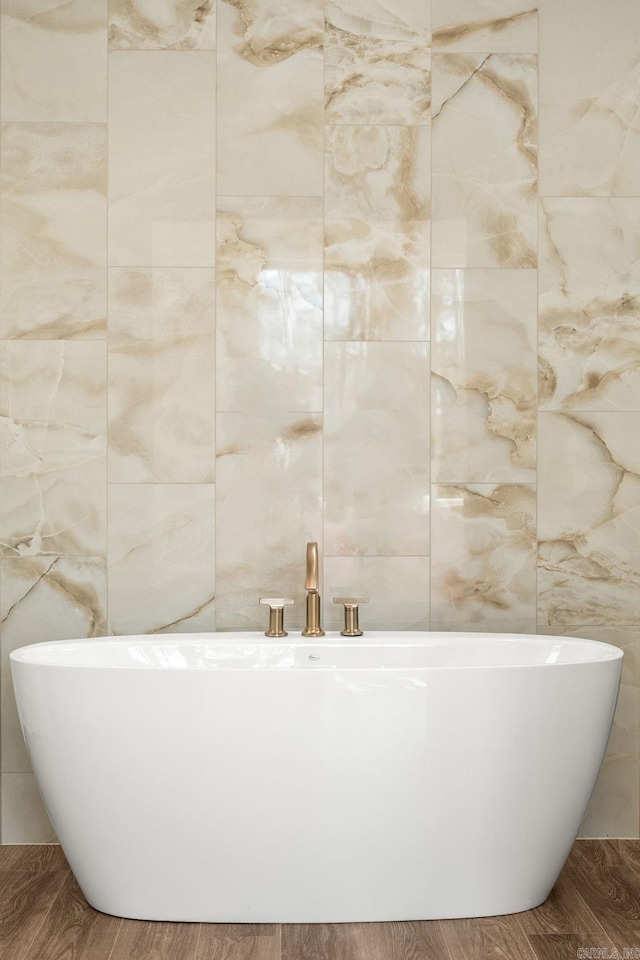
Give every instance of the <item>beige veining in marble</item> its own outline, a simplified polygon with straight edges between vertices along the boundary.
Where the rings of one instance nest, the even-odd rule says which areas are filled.
[[[535,557],[536,513],[535,488],[529,485],[503,484],[458,484],[454,485],[432,485],[432,527],[431,629],[438,630],[441,623],[450,625],[457,621],[460,629],[475,631],[486,629],[510,631],[512,622],[529,622],[529,632],[535,632],[536,565]]]
[[[393,221],[328,220],[325,226],[324,283],[324,320],[325,338],[331,340],[429,340],[430,244],[430,223],[426,221]]]
[[[599,412],[566,414],[546,412],[539,414],[538,509],[538,617],[541,624],[584,624],[613,626],[640,623],[640,413]]]
[[[214,540],[215,488],[213,484],[110,483],[109,489],[108,595],[110,628],[115,635],[175,632],[212,632],[215,628],[215,549]]]
[[[430,48],[419,36],[414,41],[382,39],[375,35],[356,34],[328,22],[325,33],[325,122],[332,124],[428,124],[430,120]]]
[[[107,166],[106,161],[107,129],[105,124],[5,123],[2,128],[1,154],[2,192],[0,203],[0,333],[3,338],[66,339],[104,338],[106,334],[106,211]]]
[[[213,269],[165,268],[111,268],[110,272],[109,303],[109,480],[119,482],[178,482],[207,483],[215,479],[215,282]]]
[[[605,757],[594,792],[580,829],[580,837],[638,837],[640,833],[640,626],[595,627],[591,626],[568,627],[562,624],[539,627],[538,634],[577,637],[613,644],[624,651],[621,685],[611,733]]]
[[[322,553],[322,416],[318,414],[281,412],[268,414],[250,413],[219,413],[217,420],[217,500],[216,529],[218,602],[216,615],[218,629],[265,629],[265,608],[258,604],[259,597],[278,596],[295,598],[296,606],[287,608],[287,621],[293,629],[299,629],[304,622],[304,570],[306,541],[317,540]]]
[[[319,0],[299,0],[294,4],[284,4],[279,0],[219,0],[220,13],[231,14],[225,7],[232,7],[235,39],[234,51],[245,60],[258,66],[269,66],[285,60],[306,49],[321,47],[323,26],[322,21],[323,3]]]
[[[324,573],[322,587],[324,599],[324,622],[326,630],[341,630],[344,625],[344,611],[342,606],[332,603],[335,596],[355,596],[368,598],[369,602],[361,606],[359,616],[361,627],[365,633],[372,630],[427,630],[429,623],[429,560],[428,556],[390,557],[325,556],[323,565]]]
[[[321,0],[305,0],[284,6],[277,0],[219,0],[217,18],[218,42],[218,117],[217,188],[219,196],[322,196],[323,110],[323,10]]]
[[[323,236],[322,203],[319,198],[224,198],[218,203],[217,324],[218,358],[217,411],[265,410],[317,411],[322,409],[323,316],[322,307]]]
[[[104,343],[84,341],[3,341],[0,355],[0,423],[2,454],[2,476],[0,482],[0,554],[7,556],[64,555],[69,556],[100,556],[105,554],[106,520],[106,351]]]
[[[0,33],[1,50],[0,63],[0,111],[3,120],[32,121],[98,122],[107,119],[107,0],[72,0],[62,3],[57,0],[3,0]]]
[[[203,51],[121,51],[111,52],[109,78],[109,264],[116,266],[213,266],[215,253],[215,58]]]
[[[531,268],[536,266],[537,188],[537,60],[535,56],[520,54],[438,54],[433,57],[432,90],[433,136],[433,194],[432,265],[436,267],[478,267]]]
[[[324,535],[326,555],[423,556],[429,554],[429,344],[423,343],[326,342],[325,349],[324,491]]]
[[[211,51],[215,49],[215,0],[118,0],[109,0],[109,49],[164,49],[179,50],[190,49]]]
[[[427,47],[430,39],[430,21],[432,0],[382,0],[325,0],[325,9],[327,22],[355,35],[377,37],[383,40],[420,42]]]
[[[76,557],[29,556],[6,558],[0,561],[0,612],[2,671],[4,678],[9,676],[9,654],[13,649],[29,643],[103,636],[107,634],[106,562],[104,558]]]
[[[640,88],[640,61],[638,55],[638,35],[640,31],[640,5],[634,0],[617,0],[613,3],[603,3],[598,0],[563,0],[546,3],[540,23],[540,108],[541,130],[540,159],[540,187],[542,196],[638,196],[640,192],[640,113],[638,109],[638,92]]]
[[[536,452],[536,323],[537,279],[535,272],[528,270],[455,270],[434,270],[432,281],[432,480],[439,482],[535,482]]]
[[[538,46],[538,0],[432,0],[432,14],[433,46],[435,51],[492,53],[503,52],[536,53]]]
[[[360,218],[367,220],[428,220],[430,216],[430,128],[425,126],[338,125],[326,128],[325,149],[325,215],[328,220]]]
[[[539,303],[540,405],[548,409],[587,410],[640,410],[640,198],[567,198],[552,197],[541,200],[540,232]]]

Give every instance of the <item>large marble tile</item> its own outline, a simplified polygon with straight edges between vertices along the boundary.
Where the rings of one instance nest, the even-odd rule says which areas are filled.
[[[109,91],[109,263],[119,266],[213,266],[215,247],[215,58],[208,53],[195,51],[114,51],[110,57]]]
[[[110,272],[109,307],[109,479],[120,482],[213,482],[215,473],[215,282],[213,269],[163,268],[111,268]]]
[[[48,641],[103,636],[107,633],[106,612],[106,562],[104,558],[16,557],[0,561],[0,571],[1,701],[1,755],[3,771],[25,772],[31,769],[18,719],[11,677],[9,655],[12,650],[28,644]]]
[[[2,800],[1,808],[2,812],[1,836],[3,844],[44,844],[57,842],[56,837],[43,804],[33,773],[29,772],[5,772],[2,776],[1,790]]]
[[[333,603],[333,598],[338,596],[365,597],[370,601],[361,606],[359,616],[360,624],[365,633],[371,630],[429,630],[429,557],[342,557],[326,556],[324,560],[324,575],[323,579],[325,630],[342,630],[344,625],[344,607]]]
[[[423,556],[429,553],[429,345],[425,343],[350,343],[325,343],[324,537],[326,555]]]
[[[225,198],[219,201],[217,281],[217,411],[266,410],[322,410],[322,346],[323,332],[322,298],[323,243],[322,201],[318,198]]]
[[[502,484],[433,485],[432,502],[431,626],[433,630],[449,629],[457,622],[458,629],[525,632],[523,628],[528,623],[530,633],[535,632],[535,602],[536,580],[535,550],[536,508],[535,488],[528,485]]]
[[[10,674],[0,680],[0,746],[1,768],[2,774],[9,772],[27,772],[31,770],[31,766],[20,724],[13,685]]]
[[[218,147],[217,190],[219,196],[318,196],[322,195],[323,113],[323,6],[321,0],[301,0],[284,6],[279,0],[218,0],[217,17],[218,43]]]
[[[538,48],[538,0],[432,0],[432,14],[433,46],[435,51],[479,53],[517,52],[522,53],[535,53]]]
[[[217,602],[217,629],[265,629],[269,614],[259,603],[259,597],[279,596],[295,598],[296,604],[286,610],[287,623],[298,630],[304,622],[304,586],[306,541],[318,541],[322,553],[322,417],[316,414],[284,413],[270,415],[231,413],[220,413],[217,426],[217,508],[216,523],[218,604]]]
[[[609,626],[640,623],[640,413],[584,413],[568,415],[548,412],[539,415],[538,497],[539,501],[538,617],[541,624],[585,624]]]
[[[104,124],[6,123],[2,125],[1,153],[2,187],[0,230],[0,333],[3,338],[67,339],[104,337],[106,322],[106,158],[107,130]]]
[[[613,754],[606,755],[592,796],[578,834],[582,838],[638,838],[640,834],[638,826],[638,789],[637,785],[640,780],[640,764],[637,754]]]
[[[331,340],[429,340],[430,242],[430,223],[426,221],[371,222],[352,220],[328,220],[325,227],[324,289],[324,320],[325,338]]]
[[[116,635],[174,632],[209,632],[215,629],[214,609],[215,605],[214,485],[189,483],[170,484],[112,483],[109,487],[108,600],[111,631]]]
[[[561,624],[539,627],[538,633],[591,639],[612,644],[624,650],[623,672],[617,706],[605,759],[592,797],[579,834],[585,837],[639,837],[640,826],[640,627],[610,627],[576,626],[569,629]]]
[[[109,0],[109,49],[130,49],[215,50],[215,0],[164,0],[160,4],[147,0]]]
[[[531,268],[536,266],[537,180],[537,63],[535,56],[520,54],[439,54],[433,57],[432,109],[433,113],[433,248],[432,265],[439,267],[480,267]]]
[[[345,0],[331,0],[326,5],[325,54],[325,114],[327,123],[366,124],[424,124],[430,121],[430,65],[429,0],[411,0],[407,3],[383,5],[371,0],[354,4]]]
[[[541,407],[572,410],[640,410],[640,199],[620,198],[553,198],[544,198],[541,204],[539,284],[540,401]]]
[[[326,128],[325,176],[325,212],[327,219],[336,220],[361,219],[368,220],[428,220],[430,216],[430,128],[425,126],[337,125]]]
[[[534,270],[434,270],[432,293],[432,480],[439,482],[512,482],[535,481],[536,451],[536,336],[537,278]]]
[[[640,5],[634,0],[617,0],[612,4],[604,4],[598,0],[543,0],[540,4],[540,117],[541,121],[540,182],[542,195],[579,196],[637,196],[640,192],[640,117],[637,108],[640,73],[637,38],[640,31]]]
[[[56,0],[2,0],[0,110],[3,120],[80,122],[85,121],[105,121],[107,111],[107,0],[72,0],[63,4]]]
[[[0,422],[2,454],[2,478],[0,482],[0,554],[7,556],[33,555],[101,556],[105,551],[106,461],[106,349],[104,344],[95,342],[31,341],[4,341],[0,349]]]

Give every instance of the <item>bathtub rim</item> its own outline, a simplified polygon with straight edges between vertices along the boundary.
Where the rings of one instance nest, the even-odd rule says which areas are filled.
[[[561,641],[569,646],[597,648],[601,655],[585,659],[566,660],[559,662],[496,664],[492,663],[411,665],[322,664],[310,672],[323,673],[331,670],[391,672],[413,670],[445,671],[524,670],[583,666],[624,660],[624,649],[603,641],[560,635],[456,632],[388,631],[367,631],[363,637],[348,638],[332,632],[316,642],[296,632],[282,638],[269,638],[257,631],[237,631],[202,633],[153,634],[95,637],[83,639],[44,641],[22,645],[9,652],[10,663],[58,669],[76,669],[170,673],[270,673],[280,671],[289,673],[304,672],[300,665],[255,665],[250,668],[225,664],[219,669],[203,670],[193,666],[181,667],[168,667],[157,664],[117,663],[62,662],[36,656],[50,649],[88,645],[123,646],[133,642],[146,645],[167,643],[172,646],[181,642],[192,644],[211,642],[223,646],[247,645],[265,647],[306,647],[316,649],[326,647],[365,649],[369,647],[422,647],[431,639],[471,644],[482,640],[506,644],[527,641],[546,643]]]

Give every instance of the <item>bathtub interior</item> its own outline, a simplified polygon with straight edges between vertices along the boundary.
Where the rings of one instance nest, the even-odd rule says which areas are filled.
[[[497,635],[415,634],[383,632],[369,635],[356,641],[331,636],[312,644],[303,639],[270,640],[255,634],[180,635],[146,636],[38,643],[13,651],[11,658],[18,662],[65,667],[159,670],[380,669],[522,667],[594,662],[622,658],[622,651],[612,645],[589,640],[549,636]]]

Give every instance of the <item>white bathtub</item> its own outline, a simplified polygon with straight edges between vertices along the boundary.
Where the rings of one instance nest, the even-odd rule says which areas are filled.
[[[575,839],[603,758],[616,701],[622,657],[618,648],[591,641],[549,637],[378,633],[353,641],[331,636],[315,643],[297,639],[269,641],[257,634],[172,635],[37,644],[10,654],[22,726],[46,807],[73,870],[90,904],[107,913],[139,919],[234,922],[324,922],[451,918],[503,914],[533,908],[547,897]]]

